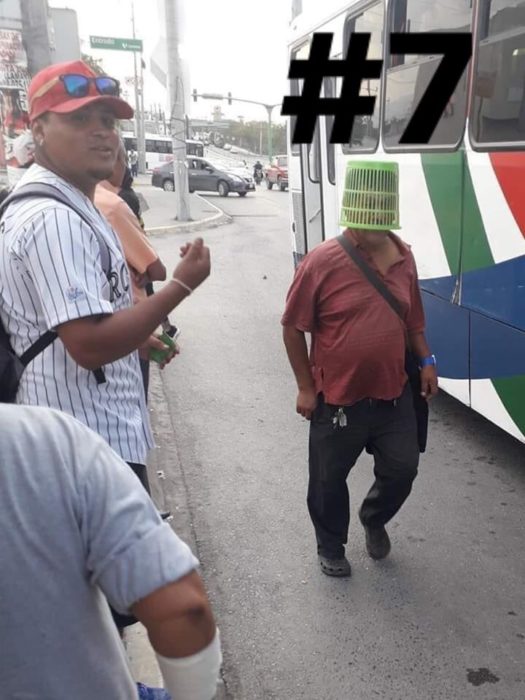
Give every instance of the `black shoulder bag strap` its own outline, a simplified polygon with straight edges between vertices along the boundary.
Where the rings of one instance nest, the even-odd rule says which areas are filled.
[[[345,250],[359,268],[368,281],[378,292],[385,300],[399,317],[405,326],[404,314],[400,303],[396,297],[391,293],[387,286],[383,283],[366,262],[346,236],[341,235],[336,238],[340,244]]]
[[[408,335],[402,307],[399,301],[379,278],[344,234],[337,236],[338,243],[340,244],[360,270],[367,280],[385,300],[402,321],[405,331],[407,345],[406,349],[405,368],[412,391],[414,408],[416,416],[419,448],[421,452],[425,452],[428,432],[428,403],[421,395],[421,387],[418,362],[408,346]]]
[[[56,200],[75,212],[79,216],[95,235],[99,246],[101,258],[101,264],[108,281],[111,270],[111,254],[106,241],[94,227],[90,219],[59,190],[54,186],[44,183],[29,183],[19,187],[4,200],[0,206],[0,220],[11,203],[24,199],[40,197]],[[45,333],[29,348],[22,355],[19,359],[25,367],[57,338],[57,332],[49,330]],[[98,384],[106,382],[103,370],[99,368],[93,371]]]

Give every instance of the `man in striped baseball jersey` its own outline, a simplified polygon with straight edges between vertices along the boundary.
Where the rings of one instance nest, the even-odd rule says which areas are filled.
[[[165,317],[208,276],[210,268],[209,252],[200,239],[181,248],[181,260],[171,281],[155,295],[133,306],[129,273],[118,237],[93,203],[96,184],[112,176],[119,145],[116,119],[132,117],[133,109],[119,97],[119,82],[110,77],[97,77],[85,63],[78,61],[49,66],[34,76],[28,91],[31,127],[35,143],[35,163],[16,186],[44,182],[64,194],[82,215],[51,198],[35,197],[11,203],[3,216],[0,234],[0,317],[19,356],[50,328],[59,336],[29,364],[21,379],[16,403],[48,406],[71,414],[99,434],[132,467],[147,489],[146,458],[153,441],[145,400],[137,349],[149,345],[152,334]],[[110,269],[104,271],[100,240],[109,250]]]

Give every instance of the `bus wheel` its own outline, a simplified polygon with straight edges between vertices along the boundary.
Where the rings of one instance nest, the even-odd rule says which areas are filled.
[[[224,197],[228,196],[229,191],[229,187],[227,183],[224,181],[219,181],[217,189],[220,196]]]
[[[267,177],[266,181],[267,189],[270,190],[273,188],[273,184]]]
[[[171,192],[175,190],[174,186],[174,182],[170,179],[166,179],[163,183],[163,187],[164,191]]]
[[[279,177],[277,183],[280,189],[280,191],[285,191],[286,187],[283,185],[281,177]]]

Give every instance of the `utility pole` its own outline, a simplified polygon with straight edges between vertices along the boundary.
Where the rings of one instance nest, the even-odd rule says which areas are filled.
[[[140,173],[144,174],[146,170],[145,136],[144,131],[143,113],[141,110],[140,95],[143,85],[139,86],[139,82],[137,66],[137,51],[133,51],[134,61],[134,76],[135,98],[135,133],[137,142],[138,164],[138,169]],[[136,38],[135,25],[134,0],[131,3],[132,34],[134,39]]]
[[[177,203],[177,221],[191,221],[188,185],[188,171],[186,165],[186,149],[185,136],[186,126],[184,106],[183,73],[179,53],[179,21],[177,0],[165,0],[166,39],[167,47],[168,77],[168,90],[170,110],[170,130],[172,139],[175,192]]]
[[[268,118],[268,154],[269,162],[271,163],[273,157],[272,128],[272,115],[273,105],[265,105],[267,110]]]
[[[141,51],[140,56],[140,75],[139,79],[140,93],[140,101],[141,123],[141,134],[143,141],[142,145],[144,149],[144,154],[146,153],[145,140],[145,118],[144,95],[144,77],[143,68],[144,66],[143,55]],[[146,172],[146,164],[145,162],[144,172]]]
[[[23,42],[27,57],[29,76],[35,75],[40,70],[52,63],[51,49],[49,33],[49,25],[48,6],[46,0],[24,0],[20,4],[22,19],[22,32]]]

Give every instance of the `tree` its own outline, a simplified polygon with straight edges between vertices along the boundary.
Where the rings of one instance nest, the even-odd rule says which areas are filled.
[[[105,75],[106,73],[102,64],[102,59],[95,59],[92,55],[82,53],[81,57],[82,61],[88,65],[97,75]]]
[[[224,132],[226,141],[232,141],[240,147],[245,148],[252,152],[258,153],[262,145],[262,153],[268,153],[268,128],[267,121],[258,121],[242,122],[231,122],[228,130]],[[286,153],[286,125],[273,123],[272,128],[272,147],[273,153]]]

